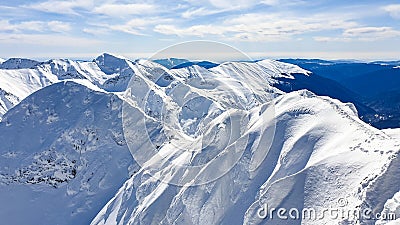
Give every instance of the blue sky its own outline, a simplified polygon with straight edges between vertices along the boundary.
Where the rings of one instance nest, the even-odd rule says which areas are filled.
[[[286,57],[338,59],[400,59],[400,1],[383,1],[362,0],[358,1],[330,0],[313,1],[301,0],[286,1],[280,0],[181,0],[164,1],[160,0],[138,1],[102,0],[56,0],[14,0],[0,3],[0,58],[25,57],[41,59],[69,57],[73,58],[90,59],[103,52],[118,54],[131,58],[144,58],[161,49],[180,42],[194,40],[212,40],[229,44],[243,51],[254,58],[282,58]]]

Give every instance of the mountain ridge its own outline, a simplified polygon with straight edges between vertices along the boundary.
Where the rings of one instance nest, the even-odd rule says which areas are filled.
[[[359,113],[353,103],[340,101],[327,96],[319,96],[308,90],[288,90],[279,86],[287,83],[300,89],[314,82],[308,83],[315,75],[296,65],[270,60],[254,62],[226,62],[209,69],[196,65],[171,70],[153,61],[118,59],[110,55],[101,55],[97,62],[79,62],[64,60],[51,60],[38,66],[38,70],[26,69],[0,70],[0,75],[7,74],[36,85],[37,90],[29,89],[26,96],[5,112],[0,125],[0,173],[1,218],[9,224],[129,224],[262,224],[275,221],[260,218],[256,213],[266,204],[275,208],[311,208],[320,209],[337,206],[338,199],[346,199],[346,209],[372,209],[377,212],[400,214],[398,210],[399,180],[392,178],[398,175],[400,144],[396,131],[379,130],[359,120]],[[332,224],[331,217],[319,220],[292,220],[289,224]],[[374,221],[352,218],[336,218],[334,222],[351,224],[359,221],[369,225]],[[388,221],[378,219],[377,223],[384,224]],[[18,216],[21,211],[27,212],[22,216]]]

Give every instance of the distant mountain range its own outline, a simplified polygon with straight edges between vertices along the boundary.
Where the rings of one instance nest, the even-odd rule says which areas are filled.
[[[394,128],[400,126],[400,61],[379,61],[367,63],[353,62],[341,62],[312,59],[283,59],[279,61],[292,63],[310,71],[314,74],[335,81],[353,93],[346,93],[347,98],[352,98],[375,111],[375,114],[371,111],[366,112],[359,106],[360,115],[365,122],[369,123],[378,128]],[[342,98],[328,94],[329,96],[343,100]],[[355,102],[350,99],[348,101]]]

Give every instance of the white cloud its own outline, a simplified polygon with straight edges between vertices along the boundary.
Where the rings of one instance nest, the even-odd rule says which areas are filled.
[[[393,5],[388,5],[382,8],[384,9],[384,10],[390,14],[393,18],[400,19],[400,4],[391,4]]]
[[[259,1],[255,0],[209,0],[210,3],[217,8],[246,8],[250,7],[254,5]]]
[[[348,37],[354,37],[369,40],[382,39],[400,36],[400,31],[394,29],[390,27],[359,27],[361,28],[356,28],[348,29],[344,31],[343,36]]]
[[[147,26],[173,21],[170,19],[166,19],[155,17],[147,17],[143,18],[138,18],[132,19],[122,24],[95,24],[95,26],[105,29],[104,28],[111,30],[118,31],[135,35],[145,35],[144,31],[149,27]],[[85,30],[91,32],[90,28],[89,30]]]
[[[224,24],[231,25],[243,25],[246,27],[250,27],[252,31],[255,27],[264,28],[268,30],[275,30],[292,33],[301,33],[320,30],[342,29],[347,28],[355,27],[357,23],[351,20],[345,19],[340,16],[324,14],[325,15],[301,16],[296,17],[292,16],[283,14],[269,14],[253,13],[249,13],[233,18],[228,19],[224,21]]]
[[[36,31],[40,32],[45,30],[46,24],[45,22],[37,21],[25,21],[20,23],[11,25],[13,27],[14,31],[20,31],[25,30]]]
[[[197,25],[186,28],[179,28],[173,25],[156,25],[154,29],[156,32],[168,35],[189,36],[195,36],[202,37],[206,35],[222,35],[224,32],[224,28],[222,27],[210,25]]]
[[[352,28],[344,30],[341,36],[337,37],[320,36],[314,37],[315,42],[316,41],[323,42],[338,42],[361,41],[371,41],[382,40],[395,37],[400,37],[400,31],[394,29],[390,27],[355,27],[357,28]]]
[[[97,36],[97,35],[101,35],[108,34],[110,30],[110,29],[103,28],[97,27],[93,28],[84,28],[81,30],[85,33]]]
[[[223,12],[226,10],[217,10],[209,9],[202,7],[199,8],[193,8],[186,10],[188,11],[183,12],[181,16],[186,19],[196,17],[207,16]]]
[[[288,4],[281,0],[261,0],[263,1],[255,0],[208,0],[211,4],[212,5],[217,8],[230,9],[239,9],[250,8],[260,4],[275,6],[281,4]],[[297,4],[297,0],[292,2],[296,4]],[[288,3],[291,4],[293,4],[292,3]]]
[[[256,7],[264,5],[264,6],[283,7],[295,6],[301,4],[306,4],[306,0],[293,0],[289,1],[275,0],[221,0],[186,0],[184,1],[190,4],[189,8],[191,8],[188,12],[195,11],[199,11],[200,8],[202,13],[199,15],[207,15],[214,14],[213,11],[236,11],[253,9]],[[192,7],[198,8],[196,10]],[[205,11],[209,11],[208,13]]]
[[[315,36],[317,37],[313,37],[314,40],[318,42],[348,42],[352,41],[352,39],[347,37],[341,37],[343,36],[337,37],[320,36]]]
[[[261,1],[261,3],[267,5],[271,5],[271,6],[280,4],[280,0],[265,0]]]
[[[142,30],[146,29],[145,28],[150,22],[149,20],[141,19],[133,19],[122,25],[111,25],[107,27],[110,28],[110,29],[127,33],[135,35],[143,35],[141,31]]]
[[[26,8],[29,8],[45,12],[61,14],[78,14],[75,9],[89,9],[94,6],[93,5],[93,0],[85,0],[59,1],[54,1],[51,0],[43,2],[30,4],[31,5],[25,5]]]
[[[153,14],[156,10],[157,12],[157,7],[156,5],[141,3],[137,3],[135,4],[105,4],[94,8],[93,12],[96,13],[110,16],[117,17],[132,15],[144,15]]]
[[[0,20],[0,31],[6,31],[18,33],[26,31],[44,32],[46,31],[65,32],[71,30],[71,27],[69,23],[67,23],[59,21],[51,21],[47,22],[43,21],[25,21],[17,23],[10,23],[10,21],[6,20]]]
[[[101,44],[102,42],[90,39],[85,38],[77,37],[55,34],[12,34],[2,33],[0,36],[0,44],[30,44],[36,46],[48,46],[63,47],[67,46],[76,47],[83,47],[92,46],[97,44]]]
[[[289,40],[295,35],[318,31],[335,30],[342,30],[352,28],[358,24],[353,21],[337,19],[332,16],[322,15],[307,17],[292,17],[279,14],[270,14],[252,13],[226,19],[222,21],[216,21],[215,23],[208,25],[197,25],[186,27],[178,27],[174,25],[165,24],[156,26],[154,30],[156,32],[168,35],[189,36],[197,36],[201,37],[207,35],[218,35],[230,40],[251,41],[276,41]]]
[[[274,5],[278,4],[281,0],[265,0],[261,1],[257,0],[184,0],[187,2],[192,6],[202,7],[211,10],[223,10],[227,11],[234,10],[247,9],[255,6],[261,4],[270,5]]]
[[[11,24],[10,21],[6,20],[1,20],[0,23],[0,31],[6,31],[19,32],[24,30],[31,31],[39,31],[39,32],[44,30],[44,22],[36,21],[27,21],[14,24]]]
[[[57,32],[67,32],[71,30],[72,29],[70,24],[68,23],[63,22],[59,21],[51,21],[47,23],[50,30]]]

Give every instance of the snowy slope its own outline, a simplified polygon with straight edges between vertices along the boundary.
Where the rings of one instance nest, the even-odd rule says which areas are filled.
[[[400,162],[397,157],[400,149],[400,140],[391,132],[377,130],[361,121],[353,104],[317,95],[305,90],[286,93],[276,87],[282,79],[295,80],[300,75],[306,77],[313,75],[296,65],[270,60],[251,62],[227,62],[209,69],[196,65],[181,68],[169,69],[155,62],[140,60],[134,62],[104,53],[92,62],[79,62],[68,60],[52,60],[38,65],[33,69],[0,70],[0,75],[5,74],[10,85],[20,82],[28,84],[14,88],[27,97],[7,112],[0,125],[0,177],[0,217],[8,224],[234,224],[266,224],[256,214],[265,203],[270,207],[300,208],[311,207],[318,209],[337,206],[339,198],[346,200],[345,209],[362,209],[371,208],[378,212],[399,212],[400,180],[394,179],[399,172]],[[269,224],[332,224],[332,219],[327,217],[320,220],[269,221]],[[333,223],[354,224],[351,219],[337,218]],[[364,224],[374,224],[375,221],[360,220]]]
[[[400,139],[400,128],[395,128],[397,129],[387,129],[381,130],[390,136],[392,136],[392,137]]]
[[[20,99],[16,96],[3,90],[0,90],[0,122],[1,120],[1,116],[5,114],[6,112],[20,101]]]
[[[31,69],[19,69],[15,70],[11,69],[3,70],[0,69],[0,117],[11,108],[18,103],[23,99],[35,91],[41,88],[51,84],[58,81],[57,77],[51,74],[44,74],[37,70]]]
[[[55,84],[42,89],[29,96],[5,115],[0,125],[0,140],[2,144],[0,148],[0,216],[2,224],[88,224],[101,208],[113,195],[128,177],[128,166],[132,164],[132,158],[123,139],[121,120],[121,101],[116,95],[93,91],[86,86],[70,81]]]
[[[354,106],[326,97],[319,97],[307,91],[299,91],[285,94],[275,89],[264,80],[273,77],[291,77],[291,73],[307,72],[290,65],[264,61],[257,65],[249,63],[227,63],[210,70],[195,66],[177,70],[146,73],[146,69],[135,71],[137,77],[132,81],[129,102],[124,115],[125,127],[129,132],[125,134],[129,145],[140,155],[136,160],[143,160],[148,152],[161,154],[166,158],[150,155],[145,166],[131,177],[93,220],[93,224],[262,224],[267,221],[258,220],[257,211],[265,202],[274,207],[314,207],[319,209],[337,204],[338,199],[346,199],[348,209],[372,207],[376,211],[382,211],[386,201],[399,191],[399,181],[392,178],[400,166],[396,156],[400,146],[399,140],[393,138],[359,120]],[[231,170],[220,178],[199,186],[187,186],[205,181],[219,171],[224,171],[227,163],[216,164],[204,159],[237,158],[234,149],[244,150]],[[202,137],[202,142],[212,146],[190,153],[182,152],[179,147],[197,143],[201,130],[217,132]],[[195,165],[206,162],[198,173],[187,172],[174,164]],[[305,224],[332,224],[331,217],[316,221],[306,221]],[[275,108],[272,112],[268,102],[276,95],[281,95],[275,99]],[[193,127],[185,123],[190,119],[195,122]],[[286,224],[302,224],[299,219]],[[276,126],[275,135],[271,140],[271,132]],[[276,121],[269,116],[275,111]],[[143,68],[153,66],[141,62]],[[156,151],[151,149],[151,143],[156,145]],[[176,183],[181,185],[183,180],[185,186],[170,185]],[[151,178],[151,174],[164,182]],[[147,129],[149,137],[142,133]],[[165,158],[175,163],[168,163]]]
[[[203,186],[189,187],[177,187],[146,178],[148,171],[141,170],[125,183],[116,195],[99,214],[92,224],[204,224],[258,224],[262,222],[257,219],[257,209],[267,202],[272,207],[311,207],[320,208],[335,205],[340,198],[346,198],[350,209],[368,204],[379,208],[389,198],[399,190],[399,180],[392,180],[393,172],[387,169],[394,152],[399,150],[399,143],[381,132],[362,123],[348,106],[331,99],[318,97],[308,92],[295,92],[276,99],[277,127],[274,141],[263,162],[257,170],[252,171],[252,162],[258,160],[263,150],[264,145],[252,146],[244,152],[244,156],[230,172],[218,180]],[[267,124],[258,124],[247,131],[249,136],[256,136],[256,144],[270,128]],[[259,120],[263,112],[262,107],[257,107],[249,116],[249,120]],[[318,221],[307,221],[307,224],[332,224],[331,218]],[[168,167],[162,172],[165,176],[172,175]],[[392,167],[400,167],[398,160],[392,160]],[[385,182],[375,182],[382,178]],[[298,220],[291,224],[301,224]],[[386,182],[391,179],[391,183]]]

